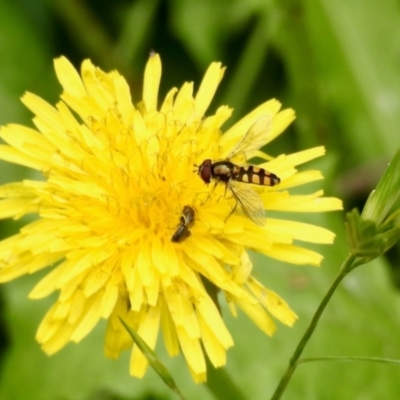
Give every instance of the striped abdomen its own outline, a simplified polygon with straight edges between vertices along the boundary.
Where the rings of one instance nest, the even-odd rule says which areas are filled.
[[[251,165],[243,167],[235,165],[233,165],[233,171],[232,169],[231,179],[241,182],[254,184],[258,185],[273,186],[280,183],[280,178],[274,174],[262,168]]]

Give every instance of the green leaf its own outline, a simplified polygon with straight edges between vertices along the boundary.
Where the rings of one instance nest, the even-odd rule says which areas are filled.
[[[149,40],[153,35],[153,28],[156,23],[155,19],[157,9],[159,6],[160,0],[140,0],[131,3],[128,9],[123,11],[123,22],[119,36],[118,41],[115,45],[116,58],[120,59],[120,64],[134,68],[137,74],[142,74],[142,64],[136,61],[144,56],[147,56],[149,52]]]
[[[179,0],[175,0],[170,3],[171,11],[171,28],[176,36],[178,36],[196,63],[203,68],[207,67],[210,62],[220,60],[223,55],[226,41],[246,24],[250,23],[252,18],[264,12],[265,7],[269,8],[269,1],[261,0],[249,0],[245,2],[241,1],[223,0],[217,2],[213,0],[191,1]]]
[[[305,358],[298,360],[298,364],[304,363],[317,362],[333,361],[334,362],[367,362],[376,363],[389,364],[395,366],[400,367],[400,360],[396,359],[385,358],[379,357],[375,357],[353,356],[354,357],[346,356],[340,356],[336,357],[323,357]]]
[[[393,156],[397,146],[400,142],[398,132],[400,124],[400,81],[398,77],[398,67],[395,61],[398,53],[398,41],[400,30],[400,10],[396,0],[384,0],[380,2],[373,2],[360,0],[346,1],[312,0],[274,0],[274,9],[276,24],[278,28],[271,39],[276,45],[279,55],[283,56],[283,70],[287,73],[286,80],[290,82],[289,93],[292,99],[291,105],[296,111],[298,121],[297,125],[302,134],[297,140],[314,139],[314,143],[328,143],[330,152],[336,148],[340,156],[340,168],[342,172],[346,165],[354,166]]]
[[[52,63],[48,38],[51,33],[47,28],[46,21],[46,13],[43,17],[40,4],[33,8],[29,20],[26,15],[27,11],[22,9],[21,4],[8,0],[2,0],[0,4],[0,35],[1,39],[0,54],[1,61],[0,66],[0,124],[24,120],[30,120],[31,113],[22,105],[20,98],[25,91],[39,91],[39,95],[47,95],[53,92],[55,80]],[[41,23],[40,28],[33,23]]]
[[[158,358],[156,354],[136,332],[127,325],[123,319],[119,318],[121,322],[131,337],[142,353],[146,358],[150,365],[156,372],[166,384],[170,389],[177,393],[182,400],[184,400],[183,396],[179,390],[172,376],[168,370]]]
[[[383,253],[385,249],[385,243],[384,239],[380,233],[375,222],[370,220],[366,220],[361,217],[357,209],[353,209],[351,212],[346,214],[346,233],[351,253],[356,256],[364,259],[364,262],[370,261]]]
[[[388,155],[392,156],[398,144],[398,129],[400,122],[400,82],[398,78],[398,68],[393,60],[398,52],[398,39],[400,31],[400,10],[395,0],[386,0],[379,2],[356,0],[346,2],[323,0],[308,0],[304,2],[306,24],[310,27],[310,40],[317,50],[313,55],[317,60],[318,71],[323,79],[318,83],[322,89],[323,98],[332,100],[331,106],[338,113],[337,117],[351,129],[345,132],[345,141],[358,151],[351,157],[365,156],[360,161],[380,155]]]
[[[237,383],[237,380],[233,380],[234,377],[231,377],[225,368],[215,368],[207,358],[207,380],[206,384],[210,391],[215,397],[216,399],[223,400],[229,399],[230,400],[247,400],[251,398],[245,395],[243,390],[241,390]]]
[[[390,215],[398,212],[400,205],[400,149],[399,149],[392,160],[378,184],[375,190],[371,193],[363,210],[362,215],[363,219],[369,219],[374,221],[378,224],[382,224],[387,219],[391,219]]]

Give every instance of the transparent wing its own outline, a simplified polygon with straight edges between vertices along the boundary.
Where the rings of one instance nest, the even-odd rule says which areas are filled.
[[[242,154],[248,158],[248,153],[259,149],[266,141],[271,130],[272,120],[272,115],[266,115],[261,117],[253,124],[234,148],[227,157],[227,160],[237,155]]]
[[[266,222],[265,213],[264,207],[260,197],[250,186],[246,185],[237,185],[230,180],[226,185],[239,205],[246,216],[252,220],[255,224],[260,226],[264,226]]]

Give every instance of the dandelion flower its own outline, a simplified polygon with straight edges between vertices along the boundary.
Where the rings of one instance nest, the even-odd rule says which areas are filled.
[[[36,337],[46,354],[53,354],[70,342],[80,342],[102,318],[108,321],[105,343],[106,356],[116,358],[124,349],[131,349],[130,374],[142,378],[149,364],[120,322],[120,317],[154,349],[161,328],[167,352],[172,356],[182,352],[195,382],[206,380],[205,352],[215,367],[225,366],[227,349],[233,345],[233,339],[223,320],[216,301],[206,288],[206,281],[223,294],[232,313],[241,308],[267,336],[275,332],[274,319],[291,326],[297,317],[281,297],[253,278],[248,249],[295,264],[319,265],[322,256],[293,242],[332,243],[334,235],[322,227],[281,219],[268,218],[268,210],[304,212],[320,212],[341,209],[341,202],[334,198],[324,198],[321,191],[305,195],[291,195],[288,189],[323,178],[318,171],[297,172],[297,166],[324,154],[324,149],[319,147],[293,154],[267,158],[257,148],[245,157],[260,156],[267,160],[260,166],[280,176],[281,183],[273,187],[256,187],[267,216],[266,225],[257,225],[235,206],[235,200],[222,185],[206,185],[193,170],[193,164],[199,165],[204,159],[223,160],[255,122],[267,114],[271,120],[270,130],[260,147],[278,136],[295,118],[291,109],[280,111],[280,102],[271,100],[259,106],[222,135],[222,127],[233,111],[227,106],[219,107],[213,116],[205,114],[225,71],[220,63],[211,63],[196,94],[191,83],[170,90],[160,105],[158,92],[161,75],[161,62],[158,54],[151,54],[145,70],[142,101],[133,105],[127,81],[117,72],[104,73],[88,60],[83,61],[80,75],[64,56],[55,60],[55,71],[64,91],[55,107],[29,92],[21,100],[34,114],[35,129],[13,124],[1,128],[0,135],[6,144],[0,145],[0,159],[40,171],[44,179],[9,183],[0,187],[0,217],[17,219],[28,214],[37,214],[38,218],[24,226],[19,233],[0,242],[0,283],[47,268],[49,272],[31,291],[29,298],[40,299],[57,291],[58,298],[39,326]],[[195,220],[188,226],[182,225],[185,234],[181,240],[170,240],[179,225],[185,205],[195,210]]]

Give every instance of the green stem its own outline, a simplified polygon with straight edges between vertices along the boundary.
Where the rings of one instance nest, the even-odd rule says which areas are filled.
[[[130,67],[130,69],[135,68],[135,60],[141,59],[140,54],[149,54],[149,41],[152,37],[152,33],[156,24],[155,20],[157,11],[160,4],[160,0],[137,0],[131,3],[131,5],[127,10],[123,20],[118,40],[114,45],[115,55],[119,61],[125,65]]]
[[[321,302],[312,319],[308,328],[300,341],[291,358],[287,369],[270,400],[276,400],[280,399],[286,388],[298,364],[298,361],[303,351],[317,326],[320,318],[331,298],[337,288],[343,279],[352,268],[352,263],[356,260],[356,256],[352,255],[349,255],[342,265],[342,266],[336,278]]]
[[[400,360],[396,359],[385,358],[379,357],[354,356],[353,356],[325,356],[327,357],[304,358],[298,361],[298,365],[302,363],[315,362],[327,361],[344,362],[368,362],[377,363],[390,364],[396,366],[400,366]]]
[[[216,399],[223,400],[229,399],[230,400],[246,400],[248,399],[232,379],[227,372],[225,368],[215,368],[206,357],[207,365],[207,380],[206,384],[208,388],[213,394]]]

